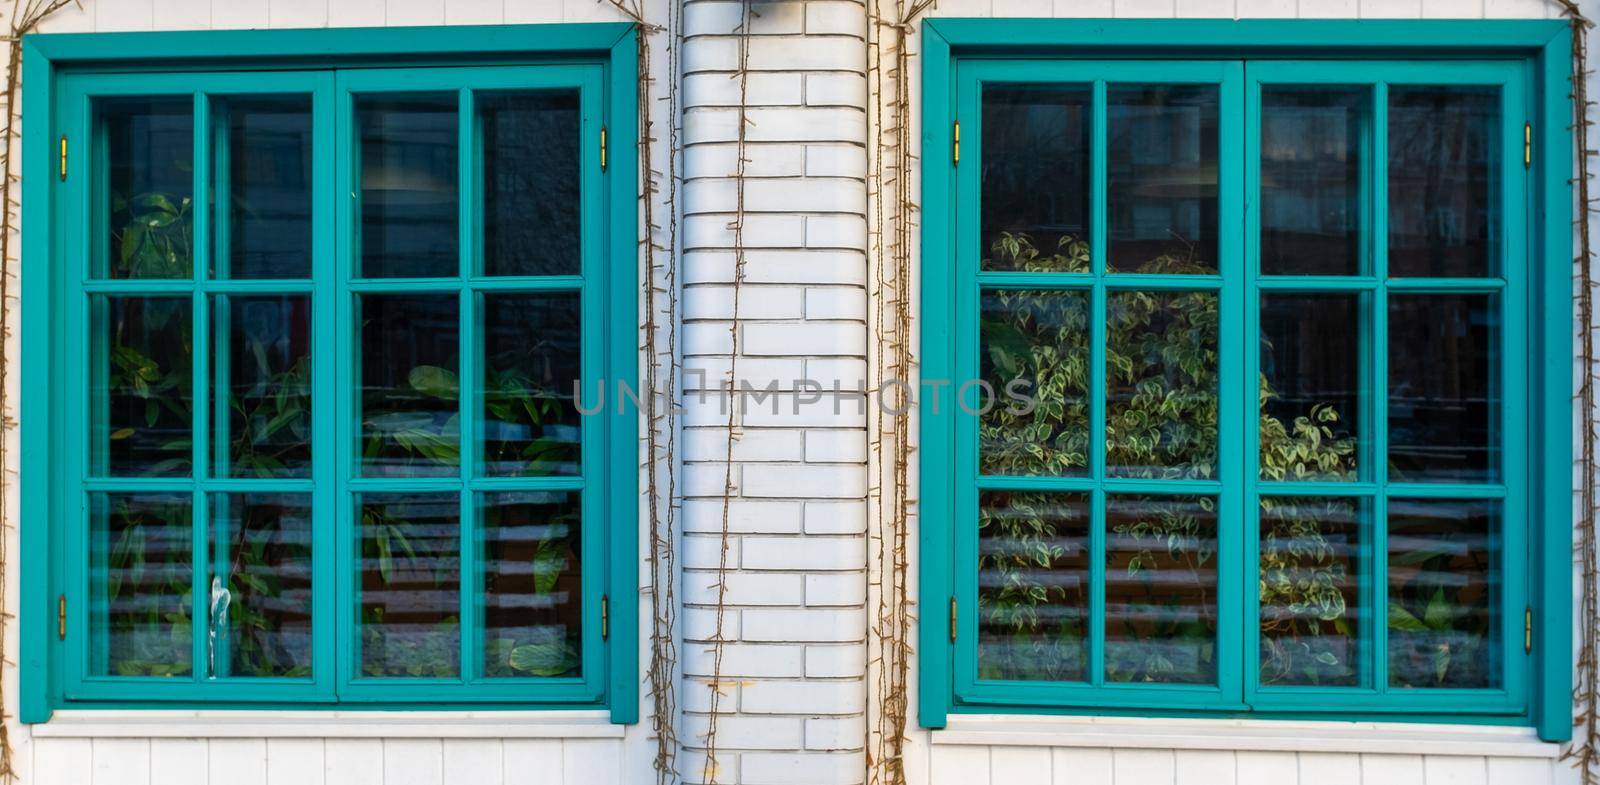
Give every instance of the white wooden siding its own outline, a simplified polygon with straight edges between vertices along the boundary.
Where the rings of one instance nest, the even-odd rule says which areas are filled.
[[[865,421],[852,407],[812,406],[792,415],[792,398],[780,398],[784,414],[748,413],[735,452],[729,598],[719,783],[756,785],[861,783],[866,709],[873,703],[865,682]],[[865,7],[862,0],[757,0],[751,65],[745,244],[752,251],[740,308],[745,332],[739,375],[758,388],[775,379],[792,396],[794,379],[837,380],[848,389],[864,377],[871,325],[865,298],[867,275]],[[24,785],[456,785],[646,785],[654,749],[647,720],[619,739],[175,738],[31,738],[26,726],[12,725],[12,737]],[[905,768],[912,785],[1539,785],[1575,782],[1566,763],[1544,759],[1344,753],[935,745],[929,732],[909,728]],[[738,0],[647,0],[656,22],[681,1],[686,31],[681,214],[682,363],[714,388],[726,372],[731,301],[731,210],[737,83],[730,79]],[[607,21],[622,18],[605,0],[83,0],[45,25],[51,32]],[[689,782],[702,779],[706,764],[696,750],[707,725],[711,584],[716,559],[726,431],[716,408],[697,405],[697,376],[689,375],[680,488],[684,496],[681,610],[683,671],[677,732],[687,748],[677,763]],[[939,0],[934,14],[947,16],[1386,17],[1548,17],[1556,10],[1547,0]],[[15,717],[16,669],[3,667],[7,717]],[[9,475],[14,479],[19,459],[14,428],[6,432]],[[15,481],[3,501],[8,522],[17,508]],[[6,355],[15,363],[17,324],[9,324]],[[665,80],[664,42],[658,37],[656,80]],[[13,365],[8,378],[12,403],[23,381]],[[16,624],[6,625],[6,651],[15,657]],[[8,569],[8,599],[17,600],[17,570]],[[909,122],[920,122],[917,84]],[[1600,0],[1586,1],[1590,16],[1600,17]],[[15,526],[2,530],[16,555]],[[666,102],[652,109],[666,122]]]

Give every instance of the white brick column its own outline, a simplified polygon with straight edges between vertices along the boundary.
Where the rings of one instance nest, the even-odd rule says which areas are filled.
[[[739,291],[737,383],[762,393],[727,396],[732,343],[734,239],[730,226],[738,205],[739,51],[740,1],[690,0],[685,4],[685,134],[683,351],[685,372],[684,726],[679,734],[688,749],[679,766],[688,782],[706,781],[705,736],[708,727],[730,398],[742,407],[735,419],[720,707],[716,726],[718,783],[844,785],[862,782],[865,723],[866,412],[861,397],[809,394],[800,380],[861,391],[867,351],[865,7],[858,0],[754,1],[745,102],[744,279]]]

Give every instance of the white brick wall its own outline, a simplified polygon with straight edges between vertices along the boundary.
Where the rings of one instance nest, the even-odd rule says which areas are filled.
[[[859,391],[867,345],[865,302],[865,9],[853,0],[755,3],[748,77],[744,244],[750,250],[739,302],[739,382],[753,389],[783,391],[767,399],[747,398],[737,420],[728,584],[722,711],[717,727],[719,783],[858,783],[863,773],[865,594],[865,523],[860,511],[865,499],[865,418],[854,401],[840,407],[801,390],[796,381],[807,377]],[[734,209],[739,82],[735,76],[740,4],[718,0],[692,0],[685,5],[686,186],[685,367],[705,370],[704,387],[726,389],[731,341]],[[684,453],[685,525],[692,551],[717,549],[727,446],[727,401],[688,395]],[[710,618],[715,598],[714,562],[685,565],[686,604],[700,621],[686,633],[686,694],[708,691]],[[708,700],[687,707],[685,744],[703,748]],[[810,522],[825,518],[845,522],[815,527]],[[685,767],[688,782],[704,773]]]

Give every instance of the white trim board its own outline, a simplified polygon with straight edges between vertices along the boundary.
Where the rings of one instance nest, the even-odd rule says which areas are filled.
[[[606,711],[227,711],[57,710],[48,722],[27,726],[34,737],[73,738],[622,738],[625,727],[611,723]]]
[[[1552,758],[1560,756],[1562,745],[1540,741],[1532,728],[1502,726],[1356,722],[1041,716],[952,714],[946,728],[931,731],[932,745],[1022,746],[1355,753],[1377,753]]]

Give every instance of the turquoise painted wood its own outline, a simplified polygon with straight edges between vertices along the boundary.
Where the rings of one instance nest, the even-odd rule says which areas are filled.
[[[1103,479],[1103,394],[1091,393],[1091,472],[1085,479],[978,476],[975,417],[922,408],[921,592],[924,609],[959,601],[954,639],[945,612],[922,614],[920,722],[940,728],[950,712],[1093,713],[1128,715],[1293,717],[1534,724],[1549,741],[1568,738],[1570,672],[1570,341],[1569,136],[1564,123],[1567,26],[1558,22],[1428,22],[997,20],[932,20],[924,24],[923,379],[974,379],[978,370],[977,292],[1004,286],[1091,294],[1092,389],[1102,389],[1105,293],[1115,290],[1212,290],[1221,296],[1222,439],[1219,480],[1155,481]],[[1107,83],[1218,83],[1223,97],[1219,149],[1222,269],[1214,276],[1104,275],[1105,91]],[[1501,94],[1499,197],[1503,274],[1483,279],[1397,279],[1386,276],[1385,116],[1388,84],[1489,85]],[[1104,684],[1104,494],[1112,492],[1218,494],[1220,504],[1218,681],[1212,685]],[[1374,469],[1386,453],[1386,297],[1388,292],[1480,292],[1497,296],[1502,324],[1497,345],[1502,477],[1498,483],[1448,486],[1396,482]],[[1389,498],[1492,499],[1503,505],[1496,618],[1498,685],[1492,689],[1396,690],[1386,686],[1383,613],[1385,504]],[[1091,493],[1089,682],[1078,684],[977,679],[977,492],[984,488]],[[1092,86],[1091,254],[1089,275],[979,271],[978,200],[983,128],[978,95],[986,83],[1070,83]],[[1357,688],[1266,687],[1258,684],[1257,501],[1263,495],[1335,495],[1365,499],[1362,677]],[[1356,84],[1370,87],[1373,120],[1363,141],[1362,276],[1259,276],[1260,91],[1263,84]],[[1267,292],[1352,292],[1363,296],[1361,475],[1344,483],[1258,482],[1255,384],[1258,297]],[[1535,128],[1537,166],[1524,170],[1520,143],[1525,120]],[[1536,635],[1532,653],[1522,651],[1523,608],[1534,608]],[[962,161],[950,157],[955,120],[961,121]]]
[[[483,478],[474,460],[464,460],[458,478],[400,480],[358,476],[355,445],[356,296],[376,292],[453,292],[460,298],[463,347],[481,347],[476,304],[489,292],[568,291],[580,296],[582,342],[580,365],[586,389],[637,385],[637,171],[628,148],[610,150],[608,167],[601,169],[600,130],[609,126],[612,140],[635,138],[637,37],[629,24],[460,28],[32,36],[25,42],[27,101],[42,121],[29,127],[28,149],[44,152],[63,133],[73,140],[68,178],[52,177],[51,157],[29,156],[26,201],[24,372],[30,380],[23,403],[31,418],[22,435],[31,457],[24,481],[24,568],[23,719],[43,722],[54,708],[337,706],[343,708],[608,706],[615,722],[637,721],[637,411],[615,403],[585,418],[581,434],[581,477]],[[313,675],[304,679],[104,677],[90,669],[88,601],[86,492],[165,491],[193,494],[194,553],[207,555],[208,493],[247,491],[300,492],[313,498]],[[581,263],[575,276],[488,277],[479,268],[477,189],[462,188],[459,273],[444,279],[356,279],[353,201],[336,195],[353,192],[353,95],[365,92],[445,91],[459,96],[462,182],[477,178],[475,97],[480,90],[571,90],[579,95]],[[114,293],[190,297],[195,322],[194,409],[201,417],[219,404],[208,400],[211,377],[226,369],[207,363],[209,318],[227,308],[225,295],[298,293],[312,298],[313,467],[309,479],[239,479],[216,475],[202,427],[193,445],[194,479],[105,478],[87,463],[89,391],[89,297]],[[231,280],[206,278],[214,224],[196,221],[195,279],[112,281],[90,276],[90,260],[105,249],[91,230],[94,173],[106,165],[91,107],[102,96],[191,96],[195,107],[195,204],[207,204],[209,155],[225,162],[226,144],[212,144],[212,95],[310,95],[313,120],[313,273],[304,280]],[[456,679],[378,679],[361,677],[357,666],[355,498],[362,492],[401,490],[455,492],[461,499],[461,677]],[[482,607],[471,588],[479,581],[477,499],[483,491],[570,490],[581,494],[582,676],[571,678],[485,678],[481,672]],[[208,558],[194,560],[193,619],[207,618]],[[462,401],[475,401],[479,350],[461,352]],[[463,444],[476,444],[480,413],[470,404],[461,407]],[[65,595],[71,610],[64,642],[54,632],[56,597]],[[192,640],[195,664],[210,656],[203,634]],[[600,636],[602,598],[610,598],[609,637]]]

